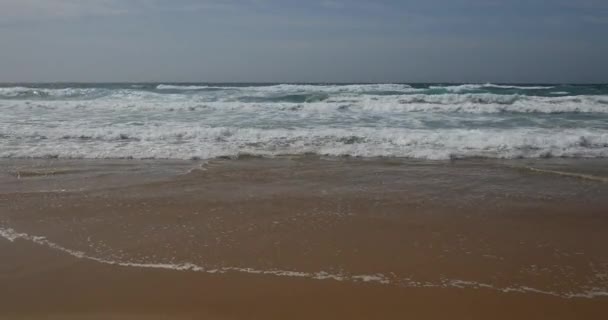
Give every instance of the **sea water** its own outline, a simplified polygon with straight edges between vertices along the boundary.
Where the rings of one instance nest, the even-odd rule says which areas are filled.
[[[361,157],[394,157],[436,160],[470,158],[535,158],[548,157],[593,158],[608,157],[608,85],[392,84],[210,84],[131,83],[127,84],[0,84],[0,158],[174,159],[207,159],[220,157],[297,155],[308,154]]]

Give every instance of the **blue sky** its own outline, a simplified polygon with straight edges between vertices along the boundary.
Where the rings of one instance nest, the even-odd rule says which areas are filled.
[[[608,82],[608,0],[410,0],[397,1],[341,0],[215,0],[0,0],[0,82],[61,81],[121,81],[310,82]]]

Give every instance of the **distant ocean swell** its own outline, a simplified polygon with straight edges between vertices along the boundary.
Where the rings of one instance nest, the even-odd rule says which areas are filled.
[[[204,159],[218,157],[237,157],[241,155],[268,156],[309,154],[362,157],[402,157],[426,159],[446,159],[480,157],[491,158],[584,157],[608,157],[608,85],[573,86],[469,84],[459,85],[415,85],[395,84],[311,85],[141,84],[49,84],[45,85],[0,85],[0,157],[121,158]]]

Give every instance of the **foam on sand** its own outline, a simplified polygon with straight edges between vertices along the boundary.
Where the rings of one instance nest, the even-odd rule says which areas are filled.
[[[508,293],[529,293],[553,296],[566,299],[583,298],[590,299],[608,296],[608,291],[603,288],[588,288],[580,292],[569,292],[565,293],[542,290],[526,286],[508,287],[498,287],[489,284],[455,279],[442,279],[438,283],[416,281],[408,278],[398,278],[381,274],[361,275],[353,275],[346,273],[331,273],[323,271],[315,272],[304,272],[289,270],[264,270],[252,268],[238,267],[207,268],[201,265],[190,263],[173,264],[169,263],[137,263],[125,261],[109,260],[89,255],[84,252],[70,249],[53,242],[44,237],[31,235],[19,232],[11,228],[0,226],[0,237],[12,242],[21,240],[31,242],[55,250],[60,251],[78,259],[83,259],[109,265],[134,268],[162,269],[178,271],[201,272],[212,274],[221,274],[233,272],[260,275],[303,278],[317,280],[327,280],[372,283],[380,285],[393,285],[414,288],[448,288],[493,290]]]
[[[604,183],[608,182],[608,177],[604,177],[595,175],[579,173],[570,172],[554,170],[542,169],[531,167],[517,167],[515,168],[528,170],[534,172],[546,174],[551,174],[556,175],[573,178],[588,180],[600,182],[604,182]]]

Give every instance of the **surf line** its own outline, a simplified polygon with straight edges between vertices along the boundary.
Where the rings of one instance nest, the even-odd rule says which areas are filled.
[[[76,258],[88,260],[103,264],[117,266],[182,271],[203,272],[211,274],[223,274],[231,272],[284,277],[293,277],[306,279],[344,281],[359,283],[374,283],[380,285],[393,285],[412,288],[447,288],[470,289],[485,289],[508,293],[531,293],[552,296],[567,299],[583,298],[588,299],[603,297],[608,297],[608,292],[596,288],[578,293],[562,293],[544,290],[523,286],[502,288],[488,284],[471,281],[442,279],[437,283],[415,281],[409,278],[401,279],[393,279],[382,274],[362,275],[334,274],[322,271],[318,272],[307,272],[280,270],[263,270],[241,267],[223,267],[215,269],[210,269],[191,263],[176,264],[128,262],[114,261],[91,256],[81,251],[69,249],[51,241],[42,236],[35,236],[19,232],[0,223],[0,238],[13,242],[20,240],[30,241],[35,244],[63,252]]]
[[[568,172],[553,170],[544,169],[540,169],[532,167],[522,166],[524,167],[517,166],[513,166],[512,168],[529,170],[530,171],[540,173],[557,175],[566,177],[575,178],[594,181],[606,183],[608,182],[608,177],[597,176],[593,175],[577,173]]]

